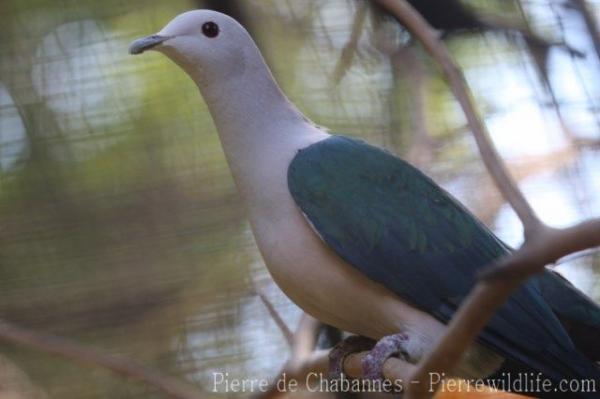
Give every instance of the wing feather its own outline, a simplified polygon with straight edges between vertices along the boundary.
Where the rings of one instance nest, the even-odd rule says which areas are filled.
[[[402,298],[444,322],[448,322],[475,282],[477,271],[509,252],[508,248],[456,200],[420,171],[389,153],[360,141],[339,136],[333,136],[298,152],[288,169],[288,185],[294,200],[325,242],[340,256],[370,278],[382,284]],[[542,371],[552,378],[587,375],[598,376],[598,371],[576,349],[559,321],[533,284],[527,283],[517,290],[489,322],[479,338],[482,343],[506,356]]]

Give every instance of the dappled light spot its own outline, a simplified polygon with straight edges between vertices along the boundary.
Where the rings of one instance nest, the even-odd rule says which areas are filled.
[[[60,132],[46,132],[53,144],[51,152],[59,159],[68,160],[80,160],[85,159],[110,146],[132,129],[129,112],[139,106],[136,88],[139,84],[137,75],[126,71],[127,41],[120,38],[100,23],[93,20],[82,20],[64,24],[59,26],[43,38],[36,52],[37,62],[33,65],[32,78],[35,89],[51,110],[55,112]]]

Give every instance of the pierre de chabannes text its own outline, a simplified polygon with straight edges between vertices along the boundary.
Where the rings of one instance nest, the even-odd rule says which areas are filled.
[[[212,378],[212,391],[224,393],[265,392],[273,388],[281,392],[296,392],[302,390],[306,390],[310,392],[402,392],[406,385],[403,380],[370,380],[351,379],[343,375],[337,379],[330,379],[321,373],[310,373],[302,380],[290,377],[285,373],[274,383],[268,379],[254,379],[250,378],[242,379],[231,376],[228,372],[214,372]],[[513,375],[505,375],[500,381],[489,380],[485,381],[478,379],[459,382],[453,379],[446,379],[444,373],[430,373],[428,384],[441,384],[438,390],[448,392],[459,392],[463,391],[480,392],[498,390],[526,393],[555,392],[600,392],[600,388],[595,380],[562,380],[556,383],[544,377],[538,373],[517,373]],[[419,384],[416,380],[410,384]]]

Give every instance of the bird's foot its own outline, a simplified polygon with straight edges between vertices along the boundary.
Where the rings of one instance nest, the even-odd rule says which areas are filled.
[[[363,377],[368,380],[379,380],[383,378],[383,365],[387,359],[394,356],[398,356],[402,358],[406,358],[406,352],[405,347],[409,337],[405,334],[401,333],[387,336],[378,341],[368,355],[363,358],[362,363]]]
[[[341,341],[333,347],[329,354],[329,375],[330,379],[336,379],[341,377],[339,376],[343,373],[344,359],[350,354],[363,351],[371,350],[376,343],[374,340],[361,336],[355,335],[347,338]]]

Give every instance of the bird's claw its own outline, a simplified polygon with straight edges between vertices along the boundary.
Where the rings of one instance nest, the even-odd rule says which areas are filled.
[[[339,378],[342,373],[343,375],[343,367],[345,358],[350,354],[363,351],[370,350],[373,348],[376,343],[375,341],[362,336],[355,335],[347,338],[341,341],[333,347],[329,354],[329,375],[330,379],[334,379]]]
[[[409,338],[406,334],[399,333],[381,338],[371,350],[368,355],[363,358],[362,363],[363,377],[368,380],[379,380],[383,378],[383,374],[382,370],[384,364],[387,359],[395,355],[403,357],[404,350],[403,350]]]

